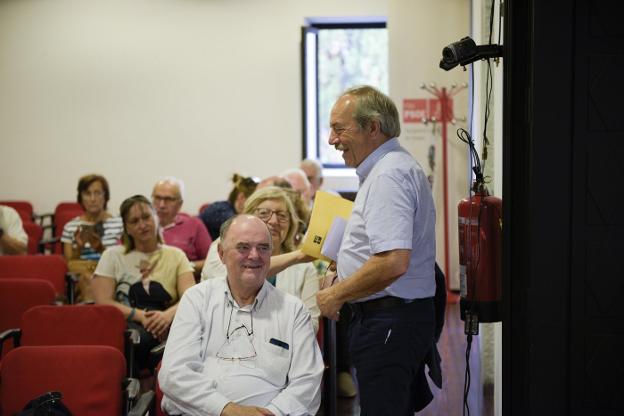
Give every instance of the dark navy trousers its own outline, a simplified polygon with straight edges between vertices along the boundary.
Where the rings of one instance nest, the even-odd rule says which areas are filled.
[[[362,312],[357,306],[353,307],[353,315],[349,328],[349,348],[359,387],[361,411],[361,416],[402,415],[413,415],[418,401],[419,388],[421,384],[417,376],[422,369],[423,360],[433,344],[435,323],[433,298],[415,300],[411,303],[379,310]]]

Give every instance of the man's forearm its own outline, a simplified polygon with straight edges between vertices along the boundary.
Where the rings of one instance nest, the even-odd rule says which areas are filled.
[[[27,254],[27,245],[5,233],[0,238],[0,246],[6,254]]]
[[[385,289],[407,271],[411,250],[394,250],[377,254],[372,256],[354,273],[346,279],[336,284],[332,288],[337,299],[342,303],[352,301],[366,297]]]

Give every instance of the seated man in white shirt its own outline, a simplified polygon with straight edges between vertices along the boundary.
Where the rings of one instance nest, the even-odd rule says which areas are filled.
[[[27,249],[28,237],[23,228],[22,222],[20,217],[16,210],[11,207],[0,205],[0,255],[8,255],[12,254],[23,255],[27,254]]]
[[[219,255],[227,269],[227,279],[210,279],[187,290],[180,303],[170,331],[159,375],[160,386],[164,394],[161,408],[171,415],[181,414],[200,415],[315,415],[320,405],[320,386],[323,369],[323,363],[314,333],[308,309],[300,300],[275,288],[266,281],[272,249],[272,239],[265,223],[252,215],[238,215],[225,222],[221,228]]]

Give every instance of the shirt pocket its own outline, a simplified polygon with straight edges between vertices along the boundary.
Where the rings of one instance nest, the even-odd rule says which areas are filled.
[[[269,381],[279,387],[283,387],[286,383],[291,361],[291,350],[272,344],[266,339],[260,346],[259,356],[263,369],[266,373]]]

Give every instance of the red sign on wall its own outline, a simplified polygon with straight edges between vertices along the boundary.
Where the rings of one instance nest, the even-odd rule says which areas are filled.
[[[423,123],[426,121],[441,121],[441,116],[442,118],[440,101],[435,98],[425,99],[403,99],[403,123]],[[452,99],[448,99],[449,109],[452,109]],[[449,114],[449,119],[452,118],[452,114]]]
[[[421,123],[427,118],[428,110],[428,104],[427,99],[403,99],[403,123]]]

